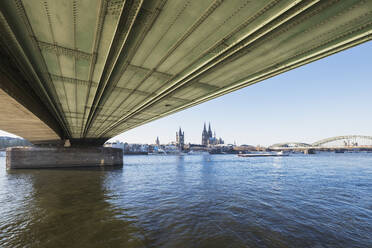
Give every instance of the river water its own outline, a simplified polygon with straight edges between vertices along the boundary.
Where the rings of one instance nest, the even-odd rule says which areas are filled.
[[[0,247],[208,247],[364,247],[372,247],[372,153],[347,153],[343,154],[321,153],[314,155],[294,155],[287,157],[241,158],[234,155],[172,156],[125,156],[123,169],[25,170],[5,171],[5,158],[0,158]]]

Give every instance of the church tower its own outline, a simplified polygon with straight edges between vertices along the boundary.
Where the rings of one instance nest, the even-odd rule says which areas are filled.
[[[176,132],[176,141],[177,147],[181,150],[183,150],[185,142],[184,144],[184,133],[181,129],[180,127],[178,132]]]

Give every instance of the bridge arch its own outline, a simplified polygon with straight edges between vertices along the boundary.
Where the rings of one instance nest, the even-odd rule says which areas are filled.
[[[358,135],[346,135],[344,136],[337,136],[324,139],[318,141],[313,143],[312,146],[317,147],[315,146],[319,146],[336,141],[348,140],[357,139],[363,139],[370,140],[372,143],[372,136]]]
[[[269,148],[289,148],[306,147],[311,147],[311,144],[304,143],[298,142],[285,142],[281,143],[277,143],[270,146]]]

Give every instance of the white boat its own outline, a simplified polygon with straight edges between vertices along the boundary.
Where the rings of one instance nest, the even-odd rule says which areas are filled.
[[[148,155],[167,155],[167,154],[164,150],[160,149],[156,152],[148,153]]]
[[[289,156],[289,154],[287,154],[282,151],[274,153],[252,153],[242,154],[238,154],[239,157],[270,157],[285,156]]]

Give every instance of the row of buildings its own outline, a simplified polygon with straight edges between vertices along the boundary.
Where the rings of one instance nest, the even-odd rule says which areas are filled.
[[[126,143],[118,142],[107,143],[106,146],[114,147],[123,149],[125,154],[135,154],[162,153],[160,152],[169,153],[186,152],[191,150],[195,150],[202,151],[211,150],[211,148],[219,146],[219,148],[223,147],[224,142],[222,138],[216,138],[216,132],[212,132],[212,128],[209,122],[208,131],[204,122],[204,126],[202,131],[201,144],[197,144],[185,143],[185,132],[180,128],[176,133],[176,137],[175,142],[171,142],[170,144],[160,144],[159,136],[155,139],[155,144],[150,145],[146,144],[130,144]],[[229,147],[233,145],[227,146]]]
[[[200,144],[185,144],[181,151],[175,142],[168,144],[131,144],[120,142],[113,142],[111,143],[106,143],[105,146],[123,149],[124,154],[129,155],[140,155],[159,154],[163,154],[165,155],[186,153],[193,154],[207,153],[214,154],[236,154],[241,152],[252,151],[258,150],[257,148],[252,146],[244,145],[238,146],[231,144],[223,144],[212,146],[204,146]]]

